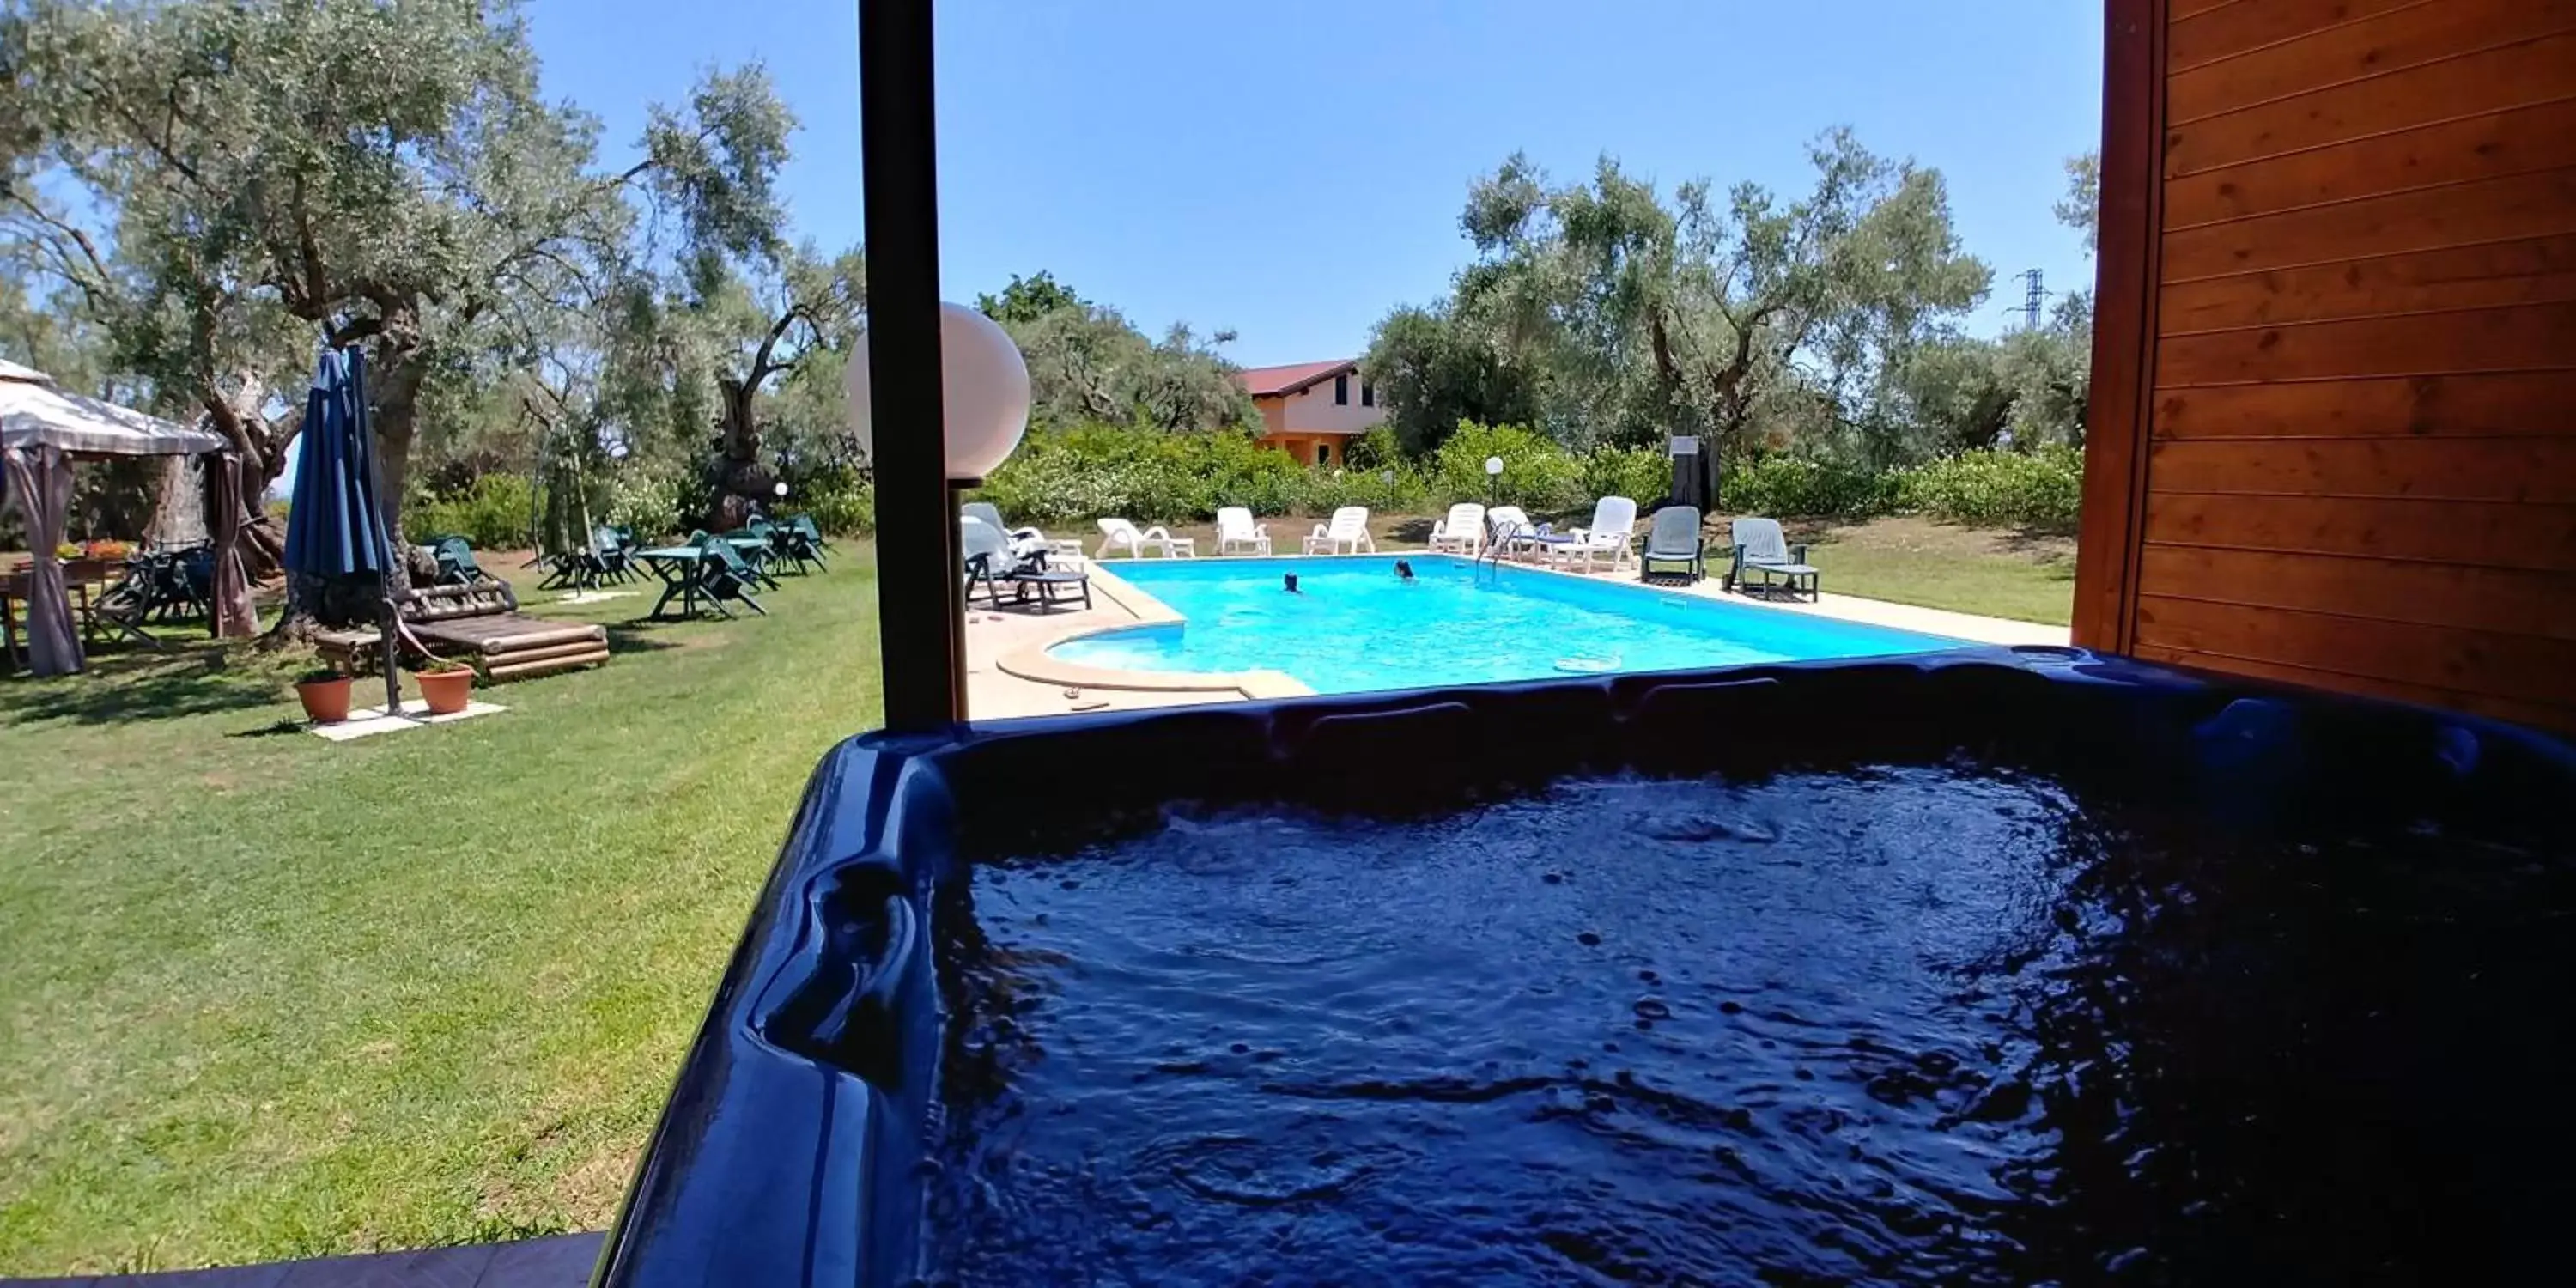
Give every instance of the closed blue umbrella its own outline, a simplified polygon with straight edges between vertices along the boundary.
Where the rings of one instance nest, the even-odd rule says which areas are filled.
[[[297,474],[291,496],[283,563],[288,570],[323,579],[368,578],[383,592],[393,560],[380,507],[361,356],[356,350],[324,352],[308,397]],[[387,714],[400,710],[394,618],[388,607],[380,609]]]
[[[283,559],[286,569],[316,577],[384,576],[390,566],[390,554],[377,497],[371,437],[366,410],[363,363],[356,351],[325,351],[309,392],[296,479],[292,491]]]

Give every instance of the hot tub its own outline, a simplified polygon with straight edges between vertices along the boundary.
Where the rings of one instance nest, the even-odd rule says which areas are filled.
[[[1577,1283],[2490,1280],[2555,1266],[2566,1181],[2569,983],[2576,980],[2571,749],[2533,732],[2411,709],[2225,685],[2065,650],[1985,651],[1896,660],[1620,677],[1025,722],[942,737],[853,739],[823,761],[652,1139],[602,1264],[605,1284]]]

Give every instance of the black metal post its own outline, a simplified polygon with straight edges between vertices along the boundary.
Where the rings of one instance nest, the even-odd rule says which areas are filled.
[[[884,709],[888,729],[925,731],[965,718],[963,612],[957,526],[946,480],[940,355],[932,0],[858,0],[863,199]]]

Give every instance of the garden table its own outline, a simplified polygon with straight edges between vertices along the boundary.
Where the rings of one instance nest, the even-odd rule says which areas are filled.
[[[642,562],[664,583],[664,589],[648,617],[662,619],[666,608],[676,596],[682,601],[682,619],[696,616],[700,593],[701,571],[706,552],[695,545],[638,549],[633,556]]]

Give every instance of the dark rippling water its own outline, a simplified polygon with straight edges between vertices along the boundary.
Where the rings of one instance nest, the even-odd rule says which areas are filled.
[[[2156,1282],[2405,1280],[2514,1265],[2566,1202],[2563,1059],[2576,948],[2565,860],[2415,834],[2251,840],[2071,794],[2049,778],[1963,766],[1778,778],[1758,785],[1603,779],[1426,823],[1252,816],[1176,817],[1157,832],[1057,857],[984,864],[942,906],[942,985],[954,1014],[944,1072],[945,1137],[929,1235],[942,1276],[962,1284]]]

